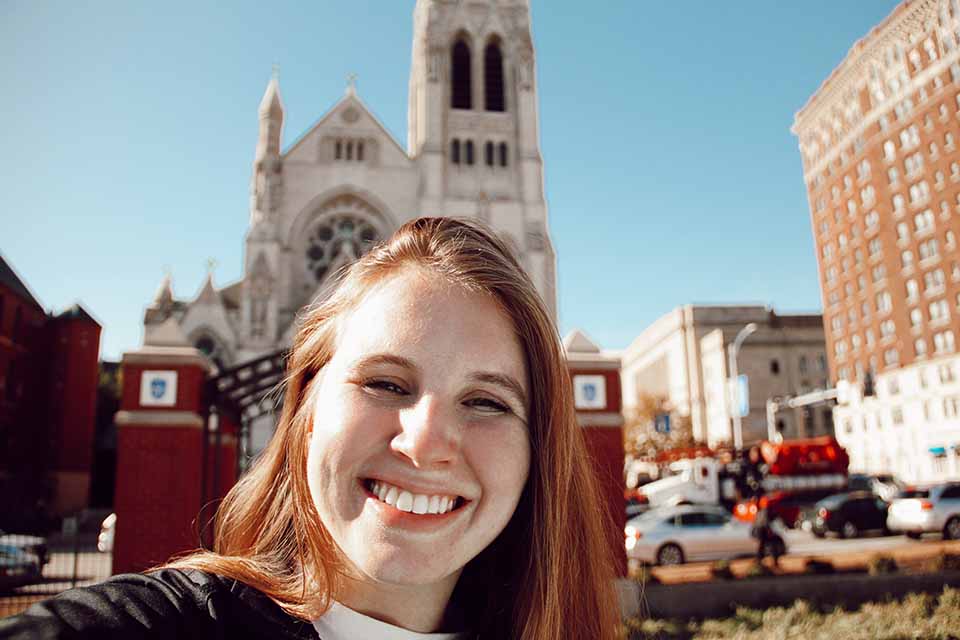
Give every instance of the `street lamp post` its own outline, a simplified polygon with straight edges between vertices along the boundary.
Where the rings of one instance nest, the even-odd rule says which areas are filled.
[[[737,388],[738,369],[737,358],[740,347],[745,340],[758,328],[756,323],[749,323],[740,330],[736,336],[732,344],[728,353],[730,376],[730,390],[728,394],[731,400],[731,415],[733,420],[734,442],[735,451],[740,451],[743,446],[742,425],[740,413],[738,407],[734,406],[733,397],[733,389]]]

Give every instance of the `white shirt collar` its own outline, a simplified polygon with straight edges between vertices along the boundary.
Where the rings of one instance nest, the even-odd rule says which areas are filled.
[[[362,614],[334,601],[329,610],[321,617],[313,621],[313,625],[322,640],[467,640],[468,633],[419,633],[398,627]]]

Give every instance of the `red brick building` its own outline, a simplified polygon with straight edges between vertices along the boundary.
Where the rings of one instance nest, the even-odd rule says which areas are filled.
[[[93,453],[94,419],[98,378],[98,358],[101,327],[79,303],[57,315],[47,313],[12,267],[0,255],[0,487],[4,508],[0,510],[0,528],[38,527],[45,519],[74,512],[87,506]]]
[[[797,114],[792,130],[798,137],[810,207],[823,300],[826,341],[832,380],[850,382],[852,391],[836,414],[837,436],[851,452],[851,470],[886,471],[917,480],[937,476],[935,457],[953,455],[960,441],[960,388],[956,385],[960,364],[955,350],[960,314],[960,149],[960,14],[952,0],[907,0],[859,41]],[[869,372],[876,394],[865,394]]]

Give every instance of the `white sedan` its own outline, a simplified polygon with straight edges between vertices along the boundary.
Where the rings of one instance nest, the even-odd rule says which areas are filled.
[[[627,522],[625,529],[627,557],[632,560],[661,565],[680,564],[689,561],[700,561],[724,559],[755,555],[758,550],[759,541],[751,535],[751,524],[739,521],[723,508],[703,505],[683,505],[652,510]],[[766,554],[779,556],[786,552],[783,527],[776,521],[771,527],[775,535],[767,543]]]

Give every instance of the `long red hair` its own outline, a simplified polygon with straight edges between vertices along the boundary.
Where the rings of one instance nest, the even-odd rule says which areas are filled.
[[[599,489],[576,418],[564,353],[554,324],[534,286],[510,250],[493,232],[473,221],[449,218],[420,218],[404,224],[388,241],[375,247],[344,272],[331,295],[303,316],[289,357],[283,408],[274,437],[250,470],[225,497],[216,514],[213,551],[199,551],[166,566],[200,569],[236,579],[265,593],[291,615],[308,620],[323,614],[337,593],[342,567],[335,545],[316,513],[307,484],[306,466],[312,389],[315,376],[328,363],[336,347],[337,325],[372,286],[406,266],[418,266],[450,282],[493,297],[513,323],[523,349],[529,373],[529,433],[532,455],[529,477],[513,517],[499,537],[465,567],[452,598],[465,613],[470,630],[479,638],[542,640],[559,637],[588,640],[615,639],[620,612],[614,592],[613,562],[606,536],[609,520],[601,505]]]

